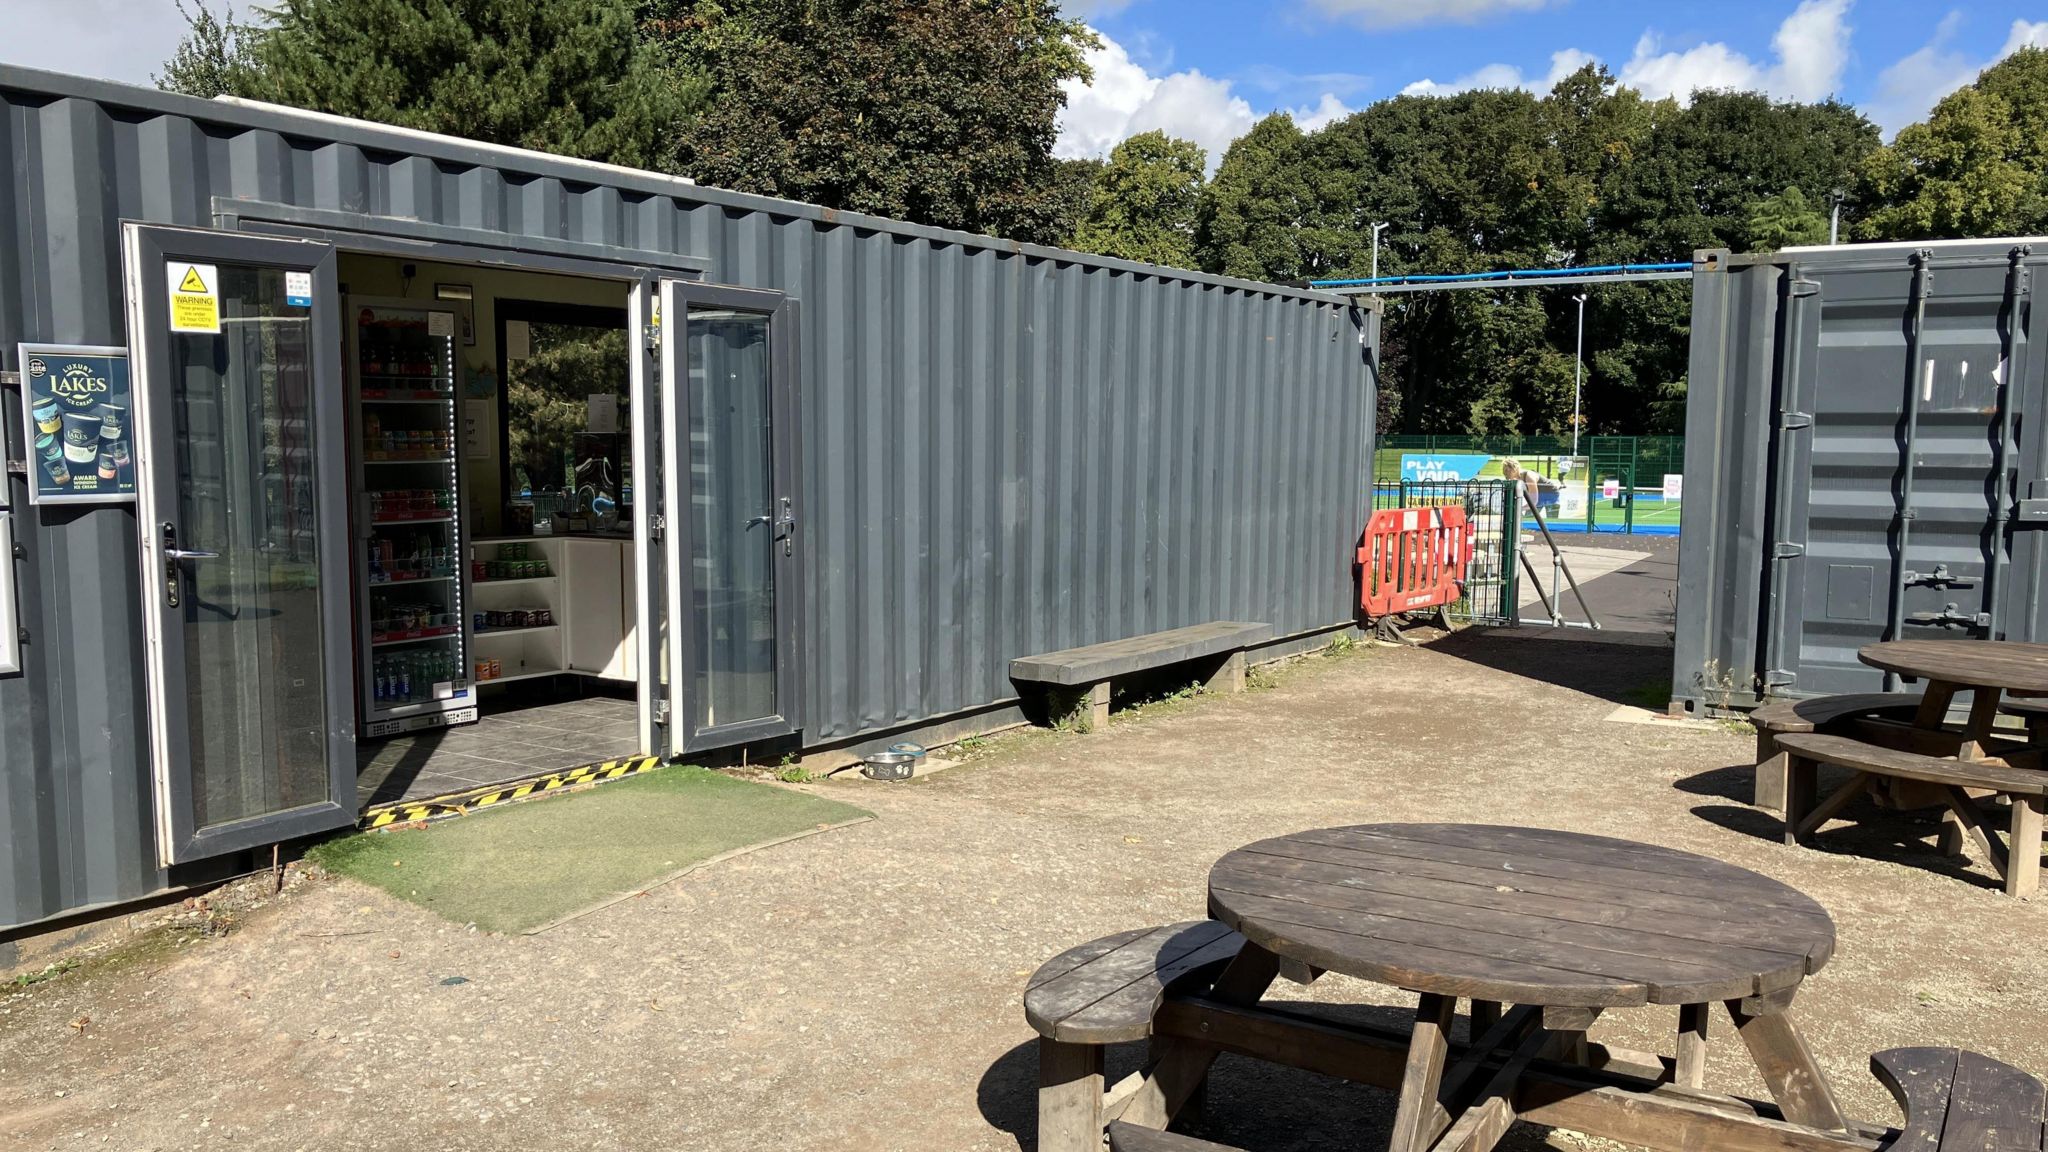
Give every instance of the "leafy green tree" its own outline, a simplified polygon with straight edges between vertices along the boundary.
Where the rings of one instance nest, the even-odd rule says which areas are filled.
[[[1082,51],[1096,43],[1092,33],[1044,0],[660,0],[652,24],[676,66],[708,76],[714,93],[710,111],[680,134],[679,169],[706,184],[1031,242],[1058,243],[1072,236],[1087,190],[1051,153],[1065,80],[1088,75]]]
[[[1289,280],[1300,277],[1299,233],[1313,198],[1302,167],[1304,136],[1290,115],[1278,111],[1266,117],[1228,147],[1214,178],[1204,187],[1198,208],[1196,249],[1202,268],[1237,277]]]
[[[261,25],[217,21],[202,6],[165,75],[175,84],[202,86],[217,79],[223,91],[294,106],[479,140],[640,167],[657,167],[667,137],[701,100],[702,88],[683,82],[642,45],[633,0],[283,0],[277,8],[260,10]]]
[[[1208,156],[1200,146],[1156,130],[1131,137],[1114,148],[1107,163],[1095,171],[1086,211],[1071,242],[1076,249],[1118,258],[1173,267],[1193,268],[1196,224]]]
[[[232,6],[226,6],[222,15],[216,16],[203,0],[193,0],[193,7],[188,10],[182,0],[173,0],[177,10],[189,29],[161,74],[152,77],[158,88],[208,99],[245,90],[252,78],[251,42],[258,30],[238,20]]]
[[[2036,234],[2048,226],[2048,50],[2025,48],[1984,72],[1975,83],[1940,100],[1928,121],[1902,129],[1894,143],[1867,158],[1861,197],[1871,205],[1856,231],[1860,239],[1913,240]]]
[[[1752,251],[1767,252],[1794,246],[1825,244],[1829,235],[1829,220],[1796,186],[1759,201],[1751,209],[1747,229],[1749,246]]]

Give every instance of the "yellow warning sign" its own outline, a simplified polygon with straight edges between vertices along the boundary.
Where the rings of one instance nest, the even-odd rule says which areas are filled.
[[[169,292],[170,329],[174,332],[209,333],[216,334],[221,332],[217,267],[210,264],[172,262],[166,267]]]

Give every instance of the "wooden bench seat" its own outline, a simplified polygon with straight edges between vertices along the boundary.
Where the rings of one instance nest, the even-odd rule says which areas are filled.
[[[1976,1053],[1950,1048],[1899,1048],[1878,1053],[1871,1057],[1871,1070],[1894,1096],[1906,1115],[1903,1132],[1885,1148],[1893,1152],[2041,1152],[2048,1147],[2048,1091],[2040,1080],[2018,1069]]]
[[[2048,697],[2018,697],[2007,695],[2002,699],[2000,711],[2008,715],[2020,718],[2025,723],[2029,741],[2035,743],[2048,743]]]
[[[1777,746],[1788,758],[1785,811],[1785,841],[1793,844],[1815,832],[1859,794],[1876,777],[1932,783],[1963,830],[1973,836],[2003,879],[2009,896],[2031,897],[2039,887],[2044,811],[2048,811],[2048,772],[1984,762],[1944,759],[1869,744],[1843,736],[1795,732],[1778,737]],[[2009,845],[1984,823],[1970,788],[1988,790],[2011,798]],[[1818,799],[1818,767],[1824,763],[1852,769],[1856,775],[1824,799]]]
[[[1274,629],[1266,622],[1216,621],[1202,624],[1011,660],[1010,676],[1016,683],[1041,685],[1053,689],[1054,705],[1048,710],[1053,723],[1070,721],[1083,731],[1108,723],[1111,681],[1116,678],[1181,663],[1204,662],[1204,682],[1209,691],[1242,692],[1244,685],[1244,650],[1270,640]]]
[[[1786,759],[1776,745],[1780,735],[1830,731],[1842,723],[1870,716],[1909,720],[1914,716],[1920,702],[1919,695],[1900,693],[1853,693],[1774,702],[1753,710],[1749,718],[1756,732],[1757,747],[1753,802],[1756,806],[1776,810],[1783,809]]]
[[[1044,1152],[1100,1149],[1105,1123],[1117,1117],[1143,1078],[1135,1077],[1104,1092],[1104,1046],[1150,1038],[1154,1014],[1169,993],[1204,991],[1244,946],[1243,937],[1216,920],[1202,920],[1120,933],[1069,949],[1040,967],[1029,980],[1024,998],[1026,1018],[1040,1035],[1039,1148]]]

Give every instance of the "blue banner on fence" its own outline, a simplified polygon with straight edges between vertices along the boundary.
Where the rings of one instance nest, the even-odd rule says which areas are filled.
[[[1482,471],[1494,458],[1488,454],[1402,454],[1401,459],[1401,479],[1407,482],[1433,482],[1466,481],[1477,479]]]

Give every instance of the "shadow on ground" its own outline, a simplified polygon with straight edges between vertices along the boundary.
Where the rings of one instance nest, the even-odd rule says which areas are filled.
[[[1555,686],[1580,692],[1616,703],[1659,708],[1665,703],[1672,677],[1673,646],[1664,637],[1641,633],[1603,633],[1545,628],[1500,628],[1470,627],[1429,643],[1432,651]]]
[[[2001,883],[1966,858],[1949,856],[1938,847],[1940,809],[1901,811],[1880,806],[1866,796],[1850,803],[1835,820],[1803,843],[1808,850],[1893,863],[1959,880],[1984,889],[2001,890]],[[1724,829],[1772,843],[1783,842],[1784,822],[1779,813],[1749,805],[1753,764],[1738,764],[1685,777],[1676,783],[1678,791],[1730,801],[1693,806],[1693,816]],[[1849,772],[1823,773],[1819,792],[1824,796],[1849,779]],[[2003,815],[1990,813],[1985,819],[1996,828]]]
[[[1384,1147],[1390,1137],[1396,1104],[1392,1092],[1316,1074],[1225,1054],[1218,1059],[1207,1081],[1204,1102],[1183,1112],[1172,1130],[1249,1152],[1314,1152],[1338,1146]],[[978,1086],[978,1103],[984,1120],[1013,1139],[1020,1152],[1036,1152],[1037,1042],[1031,1041],[1012,1048],[987,1069]],[[1331,1021],[1405,1031],[1413,1022],[1413,1007],[1373,1004],[1317,1004],[1316,1015]],[[1110,1046],[1106,1057],[1105,1086],[1141,1068],[1147,1051],[1145,1043]],[[1511,1150],[1542,1149],[1551,1128],[1520,1122],[1497,1147]],[[1469,1030],[1461,1023],[1457,1028],[1469,1040]]]

